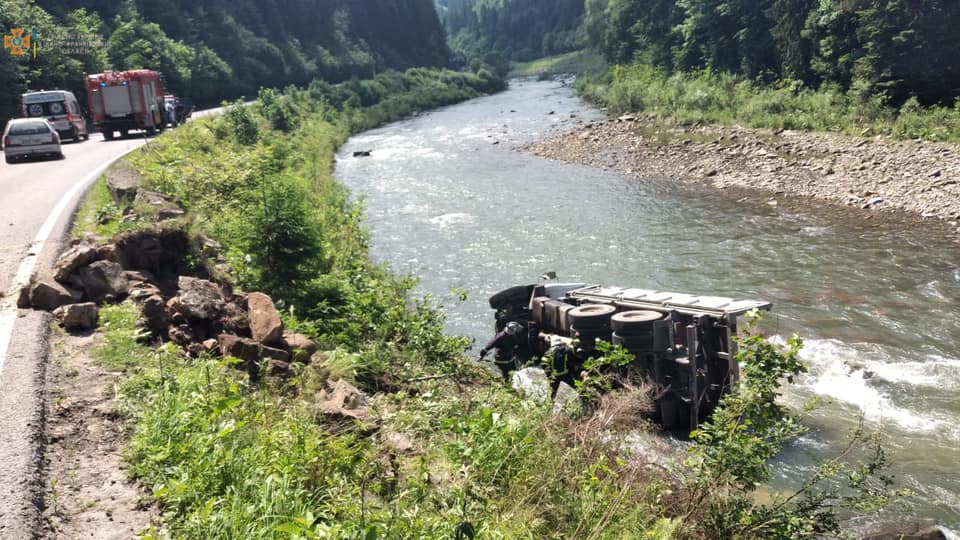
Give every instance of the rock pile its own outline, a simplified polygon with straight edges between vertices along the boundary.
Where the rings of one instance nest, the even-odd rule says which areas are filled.
[[[317,352],[317,347],[308,337],[285,330],[279,314],[271,298],[265,294],[234,291],[230,284],[212,281],[204,270],[190,271],[187,260],[192,246],[185,232],[177,228],[127,232],[117,237],[113,243],[99,246],[85,242],[77,243],[60,256],[51,275],[36,277],[20,296],[19,307],[51,311],[64,327],[70,331],[87,330],[96,327],[99,305],[131,299],[140,309],[142,327],[154,340],[172,341],[192,357],[207,353],[234,357],[240,361],[238,365],[255,381],[263,371],[270,375],[283,375],[288,373],[291,362],[308,363]]]

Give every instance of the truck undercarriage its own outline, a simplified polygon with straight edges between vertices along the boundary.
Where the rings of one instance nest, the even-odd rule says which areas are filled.
[[[576,366],[601,354],[595,346],[598,339],[621,346],[633,355],[634,359],[620,375],[653,384],[657,419],[666,429],[685,428],[693,429],[711,414],[722,396],[735,384],[739,376],[735,340],[738,318],[752,310],[768,310],[773,306],[768,302],[630,288],[578,284],[539,284],[513,287],[493,295],[489,300],[491,308],[496,310],[496,329],[499,333],[511,322],[520,324],[523,329],[511,343],[497,350],[500,357],[514,356],[519,365],[547,356],[553,347],[563,347],[572,358],[574,377],[579,371]]]

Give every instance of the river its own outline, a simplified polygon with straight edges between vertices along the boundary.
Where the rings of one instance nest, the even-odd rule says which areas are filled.
[[[514,81],[508,91],[432,112],[355,136],[340,150],[335,175],[364,200],[374,259],[422,280],[420,292],[431,294],[447,308],[449,332],[471,336],[481,343],[490,336],[494,314],[485,303],[490,294],[508,286],[535,282],[546,270],[556,271],[561,280],[771,300],[775,308],[764,323],[771,332],[785,337],[797,332],[806,340],[802,356],[810,365],[810,373],[788,391],[787,400],[798,405],[817,395],[828,399],[809,419],[812,430],[779,458],[772,487],[787,490],[809,471],[814,459],[836,455],[862,415],[868,427],[881,429],[897,484],[915,492],[906,507],[893,508],[886,517],[917,516],[933,518],[953,529],[960,528],[960,399],[955,389],[960,387],[960,254],[955,245],[917,227],[883,225],[846,209],[768,204],[763,198],[737,196],[664,178],[632,179],[611,171],[574,166],[532,157],[514,148],[602,116],[559,81]],[[372,150],[371,157],[352,158],[355,150]],[[459,288],[469,293],[466,302],[456,299]]]

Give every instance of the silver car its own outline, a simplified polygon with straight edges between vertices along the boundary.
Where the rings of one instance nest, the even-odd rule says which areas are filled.
[[[54,127],[45,119],[33,118],[20,118],[9,121],[3,134],[3,147],[6,163],[12,163],[22,158],[41,156],[52,156],[56,158],[63,158],[59,134]]]

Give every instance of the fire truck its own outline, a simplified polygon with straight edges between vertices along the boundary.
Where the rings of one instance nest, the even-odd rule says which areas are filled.
[[[85,84],[87,92],[90,112],[95,128],[102,133],[107,140],[113,139],[116,132],[125,137],[130,130],[143,130],[150,134],[154,134],[164,128],[163,107],[164,90],[161,72],[149,70],[131,70],[129,71],[113,71],[85,76]]]

